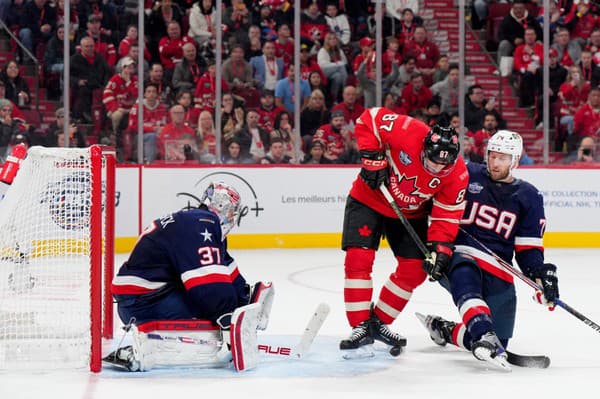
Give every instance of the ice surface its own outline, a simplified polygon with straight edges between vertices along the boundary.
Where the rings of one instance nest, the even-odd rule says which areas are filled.
[[[164,369],[141,373],[127,373],[106,369],[96,376],[86,371],[8,372],[0,372],[0,399],[34,398],[39,399],[169,398],[232,397],[257,398],[294,396],[308,398],[474,398],[489,399],[599,397],[597,380],[600,375],[600,334],[560,308],[551,313],[531,300],[531,289],[520,282],[516,283],[519,299],[516,332],[508,348],[516,353],[545,354],[551,357],[552,365],[546,370],[516,368],[509,374],[487,368],[468,353],[453,347],[439,347],[433,343],[414,315],[415,311],[438,314],[451,319],[457,319],[457,313],[448,294],[436,284],[427,282],[416,290],[410,303],[392,327],[408,338],[408,345],[401,357],[393,358],[382,349],[371,359],[343,360],[337,348],[338,341],[349,333],[343,306],[343,251],[332,249],[235,250],[231,251],[248,281],[273,280],[276,292],[269,327],[266,332],[259,332],[259,341],[273,346],[290,346],[297,342],[312,312],[321,301],[331,305],[331,312],[306,358],[298,360],[264,355],[258,369],[239,374],[231,369]],[[600,322],[600,311],[597,292],[600,287],[599,250],[548,249],[545,257],[559,266],[561,299],[596,322]],[[394,269],[395,261],[386,247],[378,252],[373,276],[376,295],[387,275]],[[115,346],[116,342],[106,344],[105,351]],[[119,255],[117,265],[126,258]],[[117,330],[115,340],[120,339],[121,333]]]

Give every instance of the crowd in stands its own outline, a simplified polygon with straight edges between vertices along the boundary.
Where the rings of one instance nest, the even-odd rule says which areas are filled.
[[[214,0],[146,0],[141,10],[135,0],[71,0],[70,32],[65,32],[64,0],[0,0],[0,18],[15,32],[29,52],[20,51],[17,58],[6,63],[0,73],[0,148],[14,144],[17,135],[31,144],[54,145],[62,132],[63,109],[56,111],[57,120],[47,130],[29,126],[19,111],[32,106],[31,88],[21,76],[23,65],[31,64],[30,53],[42,62],[43,82],[53,100],[62,99],[63,44],[66,39],[71,47],[69,93],[72,113],[71,144],[83,146],[96,141],[117,146],[120,162],[136,162],[138,115],[143,105],[143,162],[257,163],[262,164],[303,163],[359,163],[353,127],[363,110],[376,104],[376,85],[382,85],[384,106],[428,123],[466,127],[465,156],[471,162],[481,162],[488,137],[507,125],[494,98],[486,98],[484,89],[475,83],[467,88],[465,121],[458,119],[458,66],[441,52],[423,23],[417,1],[391,0],[384,2],[382,70],[382,81],[376,81],[376,71],[374,3],[369,0],[302,0],[300,65],[294,65],[294,7],[290,0],[223,0],[222,26],[216,26],[217,12]],[[581,152],[581,137],[598,137],[600,114],[600,9],[590,0],[562,0],[551,4],[550,96],[557,131],[556,148]],[[541,67],[543,63],[541,7],[514,0],[510,12],[500,24],[496,34],[498,62],[512,56],[515,84],[520,94],[520,106],[537,109],[537,121],[541,121]],[[480,24],[486,21],[487,1],[474,1],[474,11]],[[223,33],[223,64],[215,65],[217,29]],[[217,159],[216,112],[220,113],[222,159]],[[216,104],[216,68],[221,68],[222,104]],[[145,37],[138,38],[137,12],[145,14]],[[143,40],[144,76],[138,76],[139,41]],[[300,126],[294,126],[294,105],[301,103]],[[295,67],[300,67],[300,93],[295,93]],[[143,85],[143,98],[138,99],[138,85]],[[79,126],[93,126],[84,133]]]

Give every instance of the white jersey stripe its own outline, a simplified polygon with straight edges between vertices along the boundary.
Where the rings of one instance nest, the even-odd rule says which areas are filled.
[[[344,288],[353,289],[370,289],[373,287],[372,280],[356,279],[345,279],[344,282]]]
[[[463,324],[462,324],[457,328],[459,328],[456,339],[456,344],[460,347],[464,349],[467,349],[464,342],[464,336],[467,329],[465,325]]]
[[[488,307],[486,303],[486,302],[481,299],[477,298],[473,298],[464,302],[460,308],[459,309],[461,320],[463,319],[466,312],[475,307]]]
[[[452,211],[464,210],[466,207],[466,202],[462,202],[461,204],[456,204],[454,205],[442,203],[434,199],[433,200],[433,206],[435,206],[445,210]]]
[[[468,246],[460,245],[455,246],[455,252],[465,254],[481,260],[498,269],[504,272],[506,272],[505,270],[496,259],[487,253],[472,247]]]
[[[371,117],[372,129],[373,133],[379,142],[379,145],[382,146],[382,141],[379,132],[375,123],[375,118],[381,108],[379,107],[374,107],[369,110],[369,112]]]
[[[515,239],[515,245],[526,246],[544,247],[543,246],[543,239],[538,237],[522,237],[516,236]]]
[[[166,285],[166,282],[155,282],[144,279],[140,277],[129,275],[124,276],[118,275],[113,278],[113,285],[118,286],[129,286],[127,285],[142,287],[151,290],[156,290],[161,288]]]

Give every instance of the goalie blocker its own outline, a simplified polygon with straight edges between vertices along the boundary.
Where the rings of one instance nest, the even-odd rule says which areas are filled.
[[[257,282],[252,291],[250,304],[237,308],[231,315],[230,324],[220,327],[207,320],[168,320],[154,321],[131,326],[133,345],[120,348],[108,355],[103,360],[108,363],[130,371],[147,371],[156,367],[184,366],[201,367],[227,367],[232,360],[236,371],[248,370],[255,367],[258,360],[257,329],[263,330],[267,327],[274,294],[272,283]]]

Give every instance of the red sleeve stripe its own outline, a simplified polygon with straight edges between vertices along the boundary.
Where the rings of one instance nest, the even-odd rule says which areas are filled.
[[[182,280],[187,290],[197,286],[215,283],[231,283],[239,274],[235,261],[228,266],[216,265],[202,267],[188,271],[182,274]]]
[[[148,293],[162,288],[167,283],[163,282],[155,282],[144,279],[140,277],[129,275],[117,275],[113,280],[111,289],[114,294],[135,294],[133,295]]]

